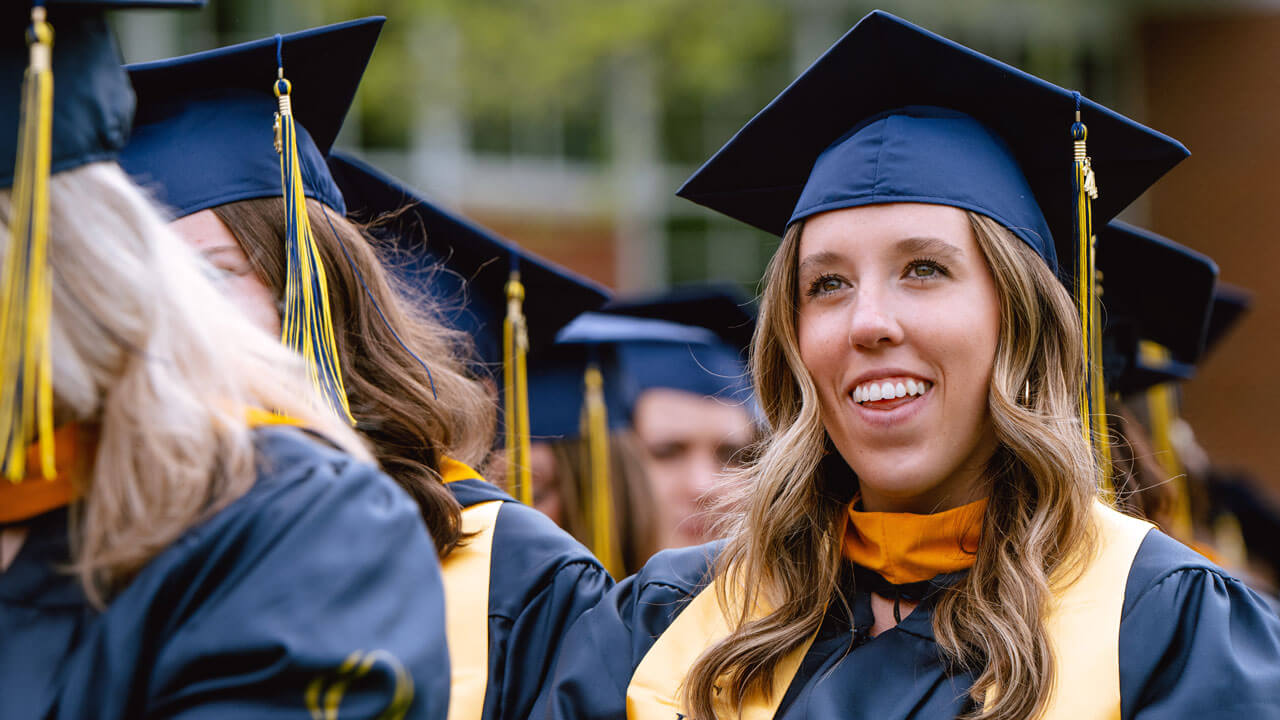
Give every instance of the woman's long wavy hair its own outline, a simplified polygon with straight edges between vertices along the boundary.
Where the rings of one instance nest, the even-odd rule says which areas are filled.
[[[973,716],[985,720],[1019,720],[1035,715],[1050,692],[1053,675],[1052,656],[1044,630],[1044,614],[1052,582],[1070,582],[1083,554],[1094,542],[1089,508],[1096,495],[1097,466],[1077,420],[1077,398],[1082,379],[1079,320],[1068,294],[1044,262],[1011,232],[985,216],[969,212],[972,229],[994,277],[1000,304],[1000,336],[988,398],[998,448],[987,464],[990,497],[975,563],[963,582],[941,594],[933,618],[936,638],[952,668],[976,674],[969,694],[980,706]],[[832,448],[822,422],[817,389],[802,360],[797,339],[797,268],[802,222],[788,230],[765,275],[760,319],[753,342],[752,368],[755,391],[772,431],[755,461],[743,471],[725,524],[729,539],[716,564],[720,601],[733,629],[728,637],[710,647],[697,659],[683,687],[683,700],[692,718],[732,717],[749,693],[770,693],[772,674],[781,659],[816,632],[826,612],[851,607],[842,590],[849,578],[841,547],[846,508],[857,480]],[[761,601],[773,610],[754,620],[749,609]],[[742,601],[730,606],[727,587]],[[1001,688],[988,703],[987,692]],[[1025,384],[1031,392],[1020,403]]]
[[[153,558],[191,528],[248,491],[258,476],[247,408],[269,409],[291,416],[346,451],[366,460],[370,457],[356,435],[324,409],[305,381],[300,362],[276,341],[253,326],[225,300],[215,284],[215,273],[167,228],[165,220],[114,162],[98,162],[51,176],[49,254],[52,273],[51,351],[56,423],[76,422],[96,428],[97,442],[77,449],[94,454],[86,477],[73,477],[78,497],[70,516],[72,565],[90,602],[101,608]],[[10,244],[11,191],[0,190],[0,257]]]
[[[357,430],[368,440],[382,469],[413,497],[442,558],[462,539],[460,505],[441,481],[440,458],[446,456],[477,467],[492,447],[497,415],[491,394],[481,382],[468,374],[468,362],[475,352],[469,336],[446,325],[435,312],[436,302],[404,285],[385,269],[378,252],[380,242],[349,220],[311,199],[307,200],[313,234],[325,268],[338,357],[352,414],[357,420]],[[213,208],[242,246],[256,274],[282,303],[286,285],[285,224],[284,208],[278,197],[238,201]]]

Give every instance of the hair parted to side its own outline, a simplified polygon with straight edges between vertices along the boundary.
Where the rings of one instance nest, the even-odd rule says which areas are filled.
[[[1012,720],[1035,716],[1051,689],[1054,668],[1042,622],[1052,582],[1068,582],[1094,541],[1089,512],[1096,493],[1096,463],[1077,419],[1077,397],[1083,372],[1078,315],[1064,288],[1036,253],[994,220],[969,212],[977,243],[993,273],[1000,301],[1000,338],[987,402],[1000,445],[988,464],[990,496],[975,564],[963,581],[940,596],[933,618],[935,635],[952,667],[977,675],[970,692],[981,708],[972,716],[984,720]],[[856,478],[831,445],[821,420],[818,391],[801,359],[796,328],[798,255],[803,222],[790,227],[765,273],[760,318],[753,341],[752,368],[755,391],[771,429],[754,462],[741,471],[724,525],[729,539],[716,564],[720,600],[733,629],[729,637],[705,650],[686,677],[682,698],[691,718],[735,717],[747,693],[767,692],[778,661],[816,632],[828,608],[841,608],[852,617],[842,590],[851,580],[840,549],[846,508],[856,489]],[[762,601],[775,610],[751,621],[749,608]],[[1028,405],[1017,401],[1027,381],[1031,391]],[[1004,689],[984,705],[989,689]]]
[[[339,363],[357,430],[367,438],[383,471],[413,497],[442,558],[462,539],[461,506],[442,482],[439,460],[445,456],[477,467],[491,449],[498,415],[486,386],[468,374],[468,361],[475,352],[470,337],[444,323],[435,311],[435,301],[408,288],[383,267],[376,240],[347,219],[313,199],[307,199],[313,234],[325,268]],[[233,202],[213,209],[241,244],[255,271],[279,301],[283,299],[286,285],[285,214],[278,197]]]
[[[268,409],[293,417],[356,457],[369,458],[356,434],[328,414],[304,381],[300,363],[276,341],[253,326],[224,299],[214,283],[212,270],[194,255],[114,162],[100,162],[52,175],[50,182],[50,259],[52,271],[51,351],[57,423],[79,422],[97,426],[98,438],[90,476],[76,487],[78,498],[71,515],[72,564],[90,601],[101,608],[152,558],[194,526],[245,493],[254,483],[257,471],[246,408]],[[11,191],[0,191],[0,251],[8,250]]]

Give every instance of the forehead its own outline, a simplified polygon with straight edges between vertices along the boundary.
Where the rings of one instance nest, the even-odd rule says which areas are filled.
[[[962,251],[968,251],[977,245],[966,211],[951,206],[916,203],[890,203],[847,208],[825,212],[806,219],[800,239],[800,259],[817,252],[855,252],[897,247],[905,240],[940,240]]]
[[[205,251],[227,248],[239,250],[240,246],[233,233],[212,210],[203,210],[180,218],[170,223],[169,227],[186,241],[192,247]]]

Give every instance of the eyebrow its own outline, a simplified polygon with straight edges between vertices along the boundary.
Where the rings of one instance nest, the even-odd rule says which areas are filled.
[[[941,256],[955,261],[963,257],[964,253],[961,249],[950,243],[938,238],[923,236],[906,238],[897,242],[895,248],[903,255],[926,255]]]
[[[838,253],[831,251],[823,251],[805,257],[800,263],[797,270],[798,275],[803,275],[810,266],[821,266],[831,264],[839,261],[842,256]]]
[[[208,258],[221,253],[233,253],[237,251],[244,255],[243,249],[236,245],[226,244],[200,249],[199,253],[203,257]]]

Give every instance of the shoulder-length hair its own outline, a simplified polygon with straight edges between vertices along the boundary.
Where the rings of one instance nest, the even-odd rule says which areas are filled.
[[[968,212],[977,243],[994,276],[1000,303],[1000,337],[987,401],[999,446],[986,466],[990,495],[975,564],[964,580],[941,595],[932,618],[937,639],[953,669],[976,673],[970,696],[981,705],[974,718],[1008,720],[1033,716],[1050,691],[1054,669],[1043,620],[1052,580],[1069,579],[1080,550],[1093,545],[1090,505],[1096,495],[1097,465],[1077,419],[1077,398],[1083,375],[1078,316],[1064,287],[1041,259],[1009,231],[985,216]],[[841,547],[846,508],[858,480],[832,447],[821,420],[818,391],[800,356],[796,327],[798,255],[803,222],[789,228],[765,275],[760,319],[753,342],[752,369],[755,390],[771,430],[756,460],[740,473],[741,488],[725,521],[729,540],[717,563],[721,604],[730,620],[731,635],[703,651],[686,679],[682,695],[692,717],[706,718],[733,715],[749,692],[764,692],[780,659],[816,632],[826,612],[851,607],[841,588],[849,582]],[[730,607],[725,588],[745,588],[743,604]],[[749,609],[762,600],[775,610],[755,619]],[[993,702],[984,705],[988,690],[1001,688]],[[1025,403],[1018,402],[1025,386],[1031,391]]]
[[[71,511],[72,564],[90,601],[101,608],[145,565],[186,531],[245,493],[255,483],[256,472],[248,409],[264,409],[288,415],[358,458],[369,458],[356,435],[325,411],[302,377],[301,364],[276,341],[250,324],[225,300],[214,283],[214,272],[167,229],[166,222],[114,162],[99,162],[53,175],[50,182],[49,254],[52,274],[51,347],[56,423],[77,422],[96,426],[97,439],[88,476],[74,478],[78,498]],[[9,247],[10,190],[0,191],[0,252]]]
[[[352,222],[312,199],[307,200],[313,234],[325,268],[337,353],[352,414],[383,470],[413,497],[441,556],[447,555],[462,537],[460,505],[442,483],[439,460],[446,456],[477,467],[492,448],[497,416],[492,397],[481,382],[468,374],[468,364],[475,352],[469,336],[446,325],[437,315],[435,301],[397,281],[380,260],[376,240]],[[213,208],[244,249],[254,270],[280,302],[284,298],[286,281],[285,224],[284,207],[277,197],[239,201]]]

